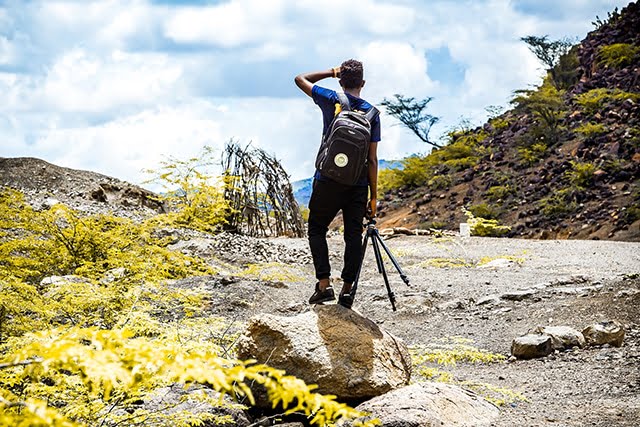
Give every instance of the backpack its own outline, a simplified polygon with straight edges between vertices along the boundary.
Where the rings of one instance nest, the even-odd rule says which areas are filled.
[[[315,163],[317,170],[324,176],[344,185],[354,185],[360,181],[367,170],[368,151],[371,139],[371,124],[380,112],[374,106],[365,114],[351,110],[349,101],[345,93],[337,93],[342,109],[335,116],[323,138]]]

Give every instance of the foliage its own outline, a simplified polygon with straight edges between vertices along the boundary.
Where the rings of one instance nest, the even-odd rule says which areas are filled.
[[[35,211],[24,199],[21,193],[10,190],[0,191],[0,277],[10,275],[32,284],[37,283],[46,276],[76,274],[95,280],[100,279],[112,269],[124,269],[126,277],[131,281],[144,279],[153,281],[214,273],[212,269],[200,260],[167,249],[167,240],[154,235],[155,226],[153,221],[136,224],[132,220],[107,215],[83,216],[60,203],[45,211]]]
[[[629,99],[636,101],[640,98],[640,94],[626,92],[619,89],[597,88],[576,96],[575,100],[577,104],[584,108],[587,113],[595,113],[602,109],[606,104],[615,103]]]
[[[515,189],[510,185],[499,185],[497,186],[492,186],[485,192],[485,196],[491,200],[497,201],[498,200],[502,200],[515,193]],[[472,212],[474,211],[470,209]],[[478,215],[481,216],[483,215]]]
[[[538,206],[540,207],[542,214],[550,218],[554,218],[566,214],[574,212],[578,206],[575,199],[573,190],[565,188],[555,191],[549,196],[543,198],[538,201]]]
[[[249,264],[245,270],[238,275],[243,276],[249,276],[258,278],[260,280],[274,282],[304,282],[305,278],[298,269],[283,263],[271,262],[272,263]]]
[[[471,265],[463,259],[459,258],[433,258],[423,262],[418,266],[424,267],[447,268],[453,268],[468,267]]]
[[[542,85],[537,90],[520,90],[516,91],[516,96],[511,102],[518,109],[530,112],[544,125],[551,143],[557,142],[557,134],[560,122],[566,116],[566,106],[563,100],[564,91],[558,89],[550,83],[549,79],[545,79]]]
[[[546,68],[550,75],[554,88],[558,89],[562,89],[566,88],[563,83],[558,74],[558,68],[561,58],[566,57],[573,45],[572,41],[566,38],[557,40],[549,40],[547,35],[543,36],[530,36],[522,37],[521,40],[525,42],[537,58]],[[565,70],[571,67],[569,63],[561,68]]]
[[[184,160],[171,156],[161,162],[159,170],[149,169],[144,171],[153,177],[146,182],[160,184],[165,190],[164,195],[160,198],[171,207],[171,213],[159,220],[167,224],[172,224],[187,227],[206,232],[217,232],[226,221],[227,216],[231,213],[230,205],[224,197],[224,187],[230,185],[229,181],[216,182],[208,169],[214,164],[213,157],[213,149],[205,145],[198,156]]]
[[[468,207],[469,213],[476,217],[487,219],[496,219],[500,214],[491,206],[485,203],[480,204],[474,205]]]
[[[483,237],[499,237],[508,233],[512,228],[508,226],[500,225],[498,221],[494,219],[488,219],[474,216],[473,213],[463,208],[463,211],[467,217],[467,223],[469,224],[471,235]]]
[[[636,46],[632,44],[620,43],[610,45],[600,46],[598,53],[598,63],[606,67],[621,68],[632,64],[636,58],[640,55],[640,46]]]
[[[555,85],[558,89],[567,90],[578,82],[580,74],[580,64],[578,56],[579,45],[575,45],[569,49],[569,51],[559,57],[558,62],[550,72],[551,77]]]
[[[449,133],[449,144],[439,149],[435,149],[429,154],[425,156],[411,156],[401,160],[402,168],[380,171],[378,186],[381,194],[387,191],[405,186],[412,187],[427,185],[435,189],[446,187],[454,183],[445,175],[475,166],[479,160],[480,156],[484,155],[486,149],[480,144],[489,136],[483,131],[462,131]]]
[[[572,169],[566,172],[568,178],[572,185],[578,188],[583,189],[587,187],[592,183],[594,178],[594,174],[597,169],[595,165],[589,162],[571,161]]]
[[[543,158],[548,146],[544,143],[535,143],[528,147],[518,147],[518,153],[521,159],[523,164],[530,166],[536,163]]]
[[[395,100],[385,98],[381,103],[382,106],[386,107],[387,113],[400,121],[400,123],[413,132],[422,141],[436,148],[440,148],[441,146],[429,139],[429,133],[433,125],[439,121],[438,117],[427,114],[424,110],[431,101],[431,97],[417,101],[414,97],[408,98],[400,94],[394,94]]]
[[[206,384],[213,389],[236,398],[245,396],[253,405],[254,399],[249,384],[254,383],[263,385],[274,407],[281,405],[286,413],[301,412],[309,416],[312,424],[322,425],[343,419],[364,416],[360,412],[334,400],[333,396],[326,396],[313,392],[314,387],[271,367],[221,358],[209,349],[192,346],[187,342],[136,337],[127,329],[107,331],[91,328],[56,329],[32,334],[25,338],[26,343],[16,347],[0,367],[0,404],[3,408],[2,419],[4,425],[74,425],[73,420],[79,424],[90,425],[117,423],[138,424],[146,420],[150,413],[136,409],[135,403],[151,389],[163,384],[181,383],[186,384]],[[158,417],[156,425],[175,425],[175,419]],[[111,410],[116,404],[129,409],[120,416]],[[375,425],[376,421],[359,424],[368,426]],[[184,425],[192,425],[190,420]]]
[[[489,124],[495,129],[498,131],[503,130],[509,127],[511,124],[510,120],[506,118],[498,117],[496,117],[489,120]]]
[[[601,134],[607,132],[607,128],[603,124],[597,123],[593,123],[589,122],[581,125],[574,129],[574,131],[583,135],[587,137],[593,137]]]
[[[606,25],[613,24],[619,19],[621,15],[619,12],[618,7],[614,7],[616,8],[611,12],[607,12],[607,17],[604,21],[600,19],[598,15],[596,15],[596,20],[592,22],[592,25],[594,25],[595,29],[598,30],[602,28],[602,27]]]
[[[425,346],[416,346],[411,349],[412,361],[414,365],[419,366],[428,363],[434,363],[445,366],[454,365],[461,362],[474,363],[491,363],[503,361],[507,358],[503,355],[489,352],[472,346],[473,341],[459,337],[442,338],[439,342]]]
[[[457,381],[449,368],[459,363],[485,364],[502,363],[507,358],[503,355],[476,348],[472,340],[456,337],[448,337],[428,345],[411,347],[410,352],[415,373],[428,380],[455,384],[474,391],[489,401],[499,406],[518,401],[527,401],[523,395],[510,389],[498,387],[494,385],[472,381]]]

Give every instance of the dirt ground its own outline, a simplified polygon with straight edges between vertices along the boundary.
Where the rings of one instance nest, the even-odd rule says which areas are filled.
[[[396,296],[397,311],[392,311],[382,276],[378,273],[371,248],[367,252],[361,281],[353,308],[403,340],[410,346],[433,343],[444,338],[456,336],[472,340],[476,347],[509,356],[512,340],[538,326],[565,325],[580,330],[594,322],[616,319],[625,325],[626,337],[623,347],[588,348],[556,353],[541,359],[484,364],[459,363],[453,367],[447,367],[457,381],[475,381],[510,389],[524,395],[527,400],[505,405],[495,426],[618,426],[637,427],[640,423],[640,244],[608,241],[549,241],[510,239],[408,236],[399,236],[385,241],[409,278],[410,286],[405,285],[391,264],[386,263],[392,289]],[[310,308],[306,303],[314,283],[312,266],[307,263],[291,266],[299,277],[296,281],[260,281],[235,278],[207,284],[223,292],[212,292],[211,311],[236,320],[234,326],[240,329],[248,316],[261,312],[295,315]],[[341,236],[330,238],[330,248],[335,277],[340,275],[342,245]],[[306,250],[305,239],[272,239],[276,243],[291,249]]]

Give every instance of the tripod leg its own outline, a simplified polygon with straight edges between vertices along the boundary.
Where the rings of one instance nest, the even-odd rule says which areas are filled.
[[[401,278],[406,285],[409,286],[409,279],[403,271],[398,262],[393,255],[389,249],[384,243],[377,230],[374,230],[374,237],[379,243],[385,251],[394,266],[398,272]]]
[[[388,295],[393,311],[396,311],[395,300],[395,295],[392,290],[390,286],[387,274],[384,265],[381,252],[378,243],[379,236],[374,233],[372,236],[372,244],[378,265],[379,271],[383,276]]]
[[[355,279],[350,292],[351,296],[355,299],[355,295],[357,290],[357,287],[360,276],[362,269],[366,252],[367,245],[370,235],[369,229],[367,231],[363,240],[361,252],[361,260]]]

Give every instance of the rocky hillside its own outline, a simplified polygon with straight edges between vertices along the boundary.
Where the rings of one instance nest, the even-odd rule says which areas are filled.
[[[450,145],[432,154],[443,160],[436,164],[425,161],[425,168],[430,168],[424,183],[400,186],[384,195],[380,208],[381,226],[428,227],[455,229],[466,220],[462,208],[466,207],[476,216],[493,219],[511,227],[509,235],[535,238],[640,240],[640,3],[634,1],[618,13],[614,12],[606,22],[596,22],[597,27],[576,47],[560,58],[559,63],[537,91],[520,91],[514,100],[512,109],[490,120],[483,127],[453,135]]]
[[[157,199],[157,195],[147,190],[123,181],[94,172],[78,170],[57,166],[36,158],[0,158],[0,187],[9,187],[23,192],[33,207],[44,207],[60,202],[80,211],[90,214],[114,212],[122,216],[141,216],[162,212],[164,208]]]

